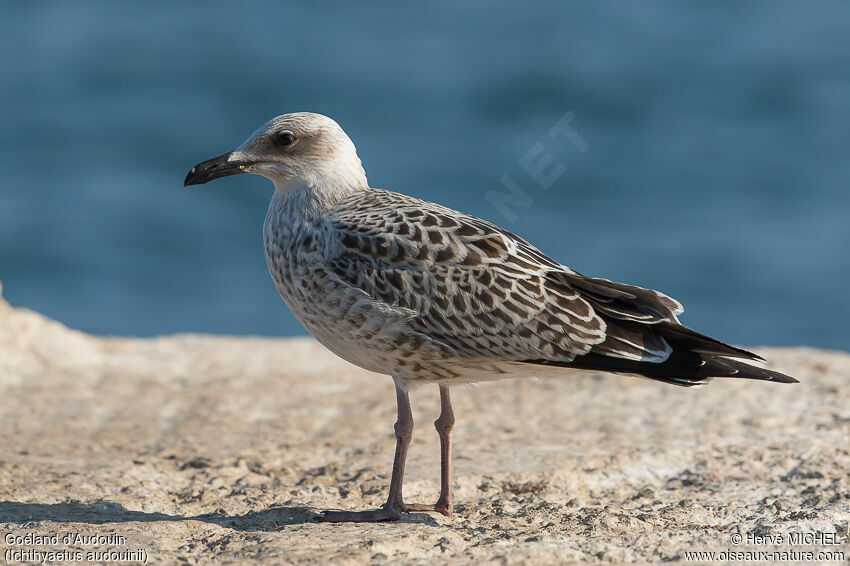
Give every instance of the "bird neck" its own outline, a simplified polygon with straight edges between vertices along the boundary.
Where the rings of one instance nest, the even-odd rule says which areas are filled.
[[[309,167],[282,175],[269,176],[275,186],[275,198],[285,207],[303,211],[304,215],[319,215],[332,208],[340,201],[354,194],[369,189],[368,181],[359,159],[354,153],[353,158],[349,157],[326,160],[313,164]]]
[[[341,184],[314,184],[301,181],[296,183],[275,182],[275,190],[272,200],[272,207],[276,208],[285,216],[307,220],[320,216],[332,208],[343,199],[363,190],[368,190],[368,185],[364,187]]]

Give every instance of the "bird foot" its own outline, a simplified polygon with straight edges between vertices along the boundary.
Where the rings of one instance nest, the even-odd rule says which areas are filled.
[[[372,522],[395,521],[400,519],[401,513],[420,512],[436,512],[448,517],[452,514],[453,509],[451,504],[441,499],[434,504],[406,504],[402,502],[393,505],[385,504],[379,509],[367,511],[323,511],[319,518],[319,522]]]
[[[440,499],[434,504],[409,504],[405,505],[405,512],[436,512],[448,517],[452,516],[453,508],[452,504]]]
[[[320,522],[372,522],[395,521],[399,519],[402,511],[401,507],[397,505],[390,506],[386,504],[379,509],[368,511],[323,511],[319,519]]]

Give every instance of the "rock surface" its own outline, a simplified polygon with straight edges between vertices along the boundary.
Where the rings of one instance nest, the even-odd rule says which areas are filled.
[[[150,339],[101,338],[82,334],[24,309],[0,302],[0,548],[7,562],[42,560],[35,552],[66,552],[143,551],[148,563],[441,563],[611,563],[686,560],[689,551],[843,552],[848,559],[850,503],[850,354],[803,348],[756,348],[777,369],[801,379],[797,386],[721,379],[702,389],[683,389],[632,378],[591,374],[583,378],[543,381],[532,379],[455,388],[455,517],[409,514],[394,524],[317,524],[318,511],[328,508],[363,509],[380,505],[385,496],[393,450],[394,395],[390,379],[366,372],[338,360],[311,339],[236,338],[184,335]],[[407,469],[406,500],[431,502],[439,490],[438,439],[431,424],[439,409],[435,387],[416,391],[412,396],[417,425]],[[788,533],[828,536],[789,545]],[[27,534],[58,536],[58,540],[20,539]]]

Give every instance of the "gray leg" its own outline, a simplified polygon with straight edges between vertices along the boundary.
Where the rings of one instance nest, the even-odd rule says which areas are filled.
[[[396,387],[398,414],[397,421],[395,425],[395,434],[397,441],[389,493],[387,501],[382,507],[376,510],[356,512],[334,511],[325,511],[320,519],[324,522],[370,522],[398,520],[402,511],[407,511],[403,503],[402,488],[407,451],[411,440],[414,423],[408,394],[396,380]]]
[[[451,491],[451,435],[455,420],[449,394],[448,386],[440,384],[441,410],[440,416],[434,423],[441,442],[441,491],[437,503],[433,505],[413,504],[407,505],[407,511],[435,511],[447,516],[451,516],[453,509]]]

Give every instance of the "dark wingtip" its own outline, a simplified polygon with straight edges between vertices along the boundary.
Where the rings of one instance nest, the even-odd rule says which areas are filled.
[[[731,360],[726,360],[715,358],[709,361],[716,364],[721,364],[733,370],[733,373],[720,376],[725,377],[750,379],[775,382],[780,383],[800,383],[797,379],[776,371]]]
[[[770,381],[781,383],[799,383],[799,380],[790,376],[776,372],[771,372],[771,377]]]
[[[737,370],[736,375],[732,375],[727,377],[736,377],[782,383],[800,383],[797,379],[779,372],[750,365],[738,362],[732,366]]]

